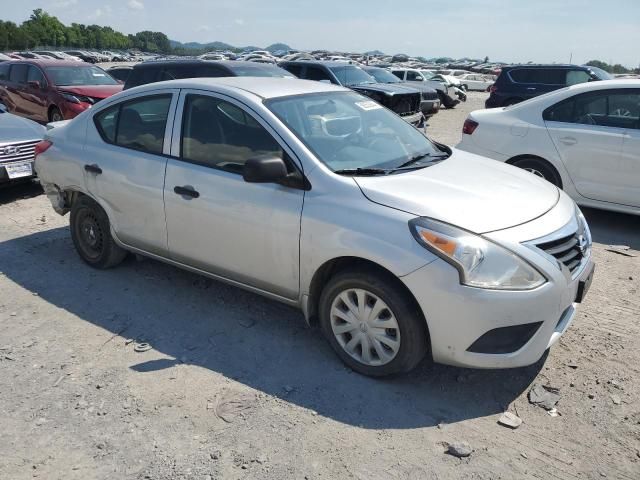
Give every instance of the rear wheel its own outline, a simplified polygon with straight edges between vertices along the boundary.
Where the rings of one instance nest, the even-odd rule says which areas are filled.
[[[52,107],[49,113],[49,121],[51,122],[55,122],[64,120],[63,116],[60,110],[56,107]]]
[[[342,272],[331,278],[322,293],[320,300],[320,323],[325,336],[342,361],[352,369],[362,374],[376,377],[406,372],[414,368],[424,357],[428,349],[428,337],[425,321],[414,301],[394,278],[372,270],[363,272]]]
[[[513,162],[513,165],[528,171],[533,174],[548,181],[557,187],[562,188],[562,182],[559,174],[555,168],[550,164],[547,161],[533,157],[526,157]]]
[[[74,245],[82,260],[94,268],[105,269],[115,266],[123,261],[128,253],[116,244],[111,235],[108,217],[102,208],[94,201],[88,197],[82,195],[74,203],[71,210],[70,223],[71,234]]]

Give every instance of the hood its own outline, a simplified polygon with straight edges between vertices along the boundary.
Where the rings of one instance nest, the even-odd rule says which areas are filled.
[[[511,227],[528,222],[542,215],[555,206],[559,198],[559,191],[555,186],[521,169],[472,154],[454,149],[451,157],[430,167],[395,175],[371,177],[353,177],[365,196],[373,202],[419,216],[429,217],[478,233],[485,233]]]
[[[402,86],[398,86],[395,84],[374,83],[370,84],[352,85],[348,87],[360,92],[372,92],[381,93],[389,95],[404,94],[410,93],[419,94],[419,93],[414,87],[409,92],[406,87]]]
[[[95,85],[73,86],[57,86],[58,90],[62,92],[69,92],[94,98],[105,99],[121,91],[123,87],[122,83],[117,85]]]
[[[44,137],[45,129],[42,125],[27,119],[25,119],[9,113],[0,113],[0,144],[13,143],[41,139]]]

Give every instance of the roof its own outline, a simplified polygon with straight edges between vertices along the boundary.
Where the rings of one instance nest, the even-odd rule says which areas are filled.
[[[71,60],[40,59],[16,59],[14,60],[6,61],[5,64],[11,64],[24,63],[36,65],[43,67],[54,66],[72,67],[89,66],[94,66],[91,64],[86,64]]]
[[[274,64],[253,62],[249,61],[214,60],[208,60],[193,58],[188,59],[178,59],[152,60],[139,63],[133,66],[134,69],[138,69],[153,68],[165,66],[175,66],[204,65],[221,66],[232,70],[235,67],[248,67],[261,68],[278,67]]]
[[[505,65],[501,67],[503,70],[507,69],[520,68],[545,68],[547,69],[560,68],[585,69],[586,70],[590,68],[589,66],[584,66],[569,64],[514,64],[512,65]]]
[[[612,80],[604,80],[594,81],[572,85],[568,89],[574,92],[598,90],[616,88],[633,88],[637,89],[640,88],[640,80],[628,79],[614,79]]]
[[[324,66],[328,68],[334,67],[338,67],[353,66],[359,67],[359,65],[353,63],[349,63],[344,61],[330,61],[308,60],[293,60],[289,61],[280,62],[283,64],[290,65],[311,65]]]
[[[294,95],[328,92],[345,91],[352,91],[349,89],[322,82],[289,78],[263,77],[218,77],[216,78],[194,78],[152,83],[130,89],[126,92],[135,92],[150,91],[166,88],[200,89],[205,90],[220,87],[244,91],[265,99]]]

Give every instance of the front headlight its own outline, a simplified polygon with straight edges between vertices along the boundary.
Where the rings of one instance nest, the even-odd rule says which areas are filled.
[[[426,218],[417,218],[409,222],[410,229],[415,239],[423,246],[454,266],[459,272],[461,284],[473,287],[488,289],[509,290],[530,290],[540,286],[546,282],[546,278],[531,265],[523,259],[512,252],[480,236],[447,224]]]

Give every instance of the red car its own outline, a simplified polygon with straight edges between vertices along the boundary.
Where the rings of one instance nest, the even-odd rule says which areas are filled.
[[[43,123],[73,118],[99,101],[121,91],[123,86],[102,69],[93,65],[70,61],[25,59],[0,63],[0,102],[11,113]]]

